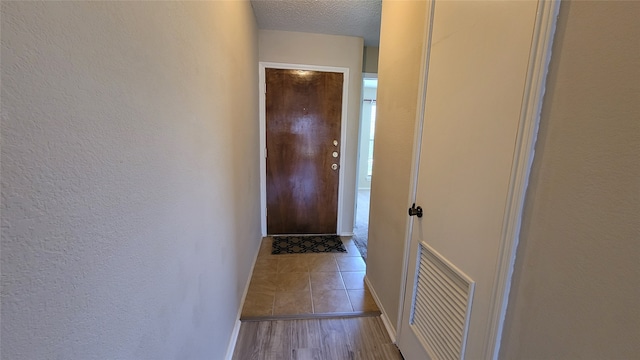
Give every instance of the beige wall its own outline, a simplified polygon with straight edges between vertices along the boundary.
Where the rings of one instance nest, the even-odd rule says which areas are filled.
[[[249,2],[2,2],[2,179],[2,252],[2,359],[222,359],[225,355],[250,269],[259,245],[259,155],[257,85],[257,30]]]
[[[342,67],[349,68],[348,112],[347,116],[346,145],[344,176],[340,181],[344,182],[342,216],[342,234],[352,233],[354,221],[357,163],[358,135],[360,118],[362,78],[363,39],[355,37],[326,35],[319,34],[266,30],[259,30],[259,60],[263,62],[273,62],[293,64]]]
[[[374,167],[372,175],[367,266],[367,276],[394,328],[397,322],[402,273],[407,215],[414,135],[421,67],[421,61],[424,45],[425,27],[426,2],[405,2],[383,1],[378,81],[376,135],[374,150]]]
[[[562,3],[552,57],[533,169],[527,194],[525,212],[500,357],[505,359],[636,359],[640,353],[640,149],[640,31],[640,2],[586,2],[578,1]]]
[[[378,73],[378,67],[379,47],[374,47],[368,46],[364,48],[363,59],[363,67],[362,71],[365,73]]]

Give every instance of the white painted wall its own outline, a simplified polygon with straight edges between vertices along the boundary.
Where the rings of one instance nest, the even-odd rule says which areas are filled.
[[[418,1],[383,1],[378,81],[376,132],[374,151],[374,166],[371,189],[367,268],[367,276],[392,326],[397,324],[400,298],[409,192],[415,126],[422,54],[424,45],[426,2]]]
[[[513,283],[504,331],[500,359],[633,359],[640,354],[640,154],[640,24],[640,2],[600,2],[562,1],[542,113],[533,169],[529,185]]]
[[[349,68],[349,79],[346,153],[342,155],[345,161],[344,177],[339,180],[345,183],[341,217],[343,229],[342,234],[353,233],[357,163],[358,137],[360,115],[360,107],[362,80],[363,38],[354,37],[268,30],[259,30],[259,60],[265,62],[342,67]]]
[[[232,332],[243,292],[259,242],[259,205],[257,67],[257,30],[249,2],[2,2],[2,176],[1,180],[2,240],[2,359],[223,359]]]

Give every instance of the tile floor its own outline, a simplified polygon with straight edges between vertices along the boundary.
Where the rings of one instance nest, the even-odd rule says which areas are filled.
[[[348,238],[342,238],[348,253],[297,254],[271,255],[271,237],[263,239],[241,315],[241,320],[268,318],[276,318],[280,316],[305,315],[313,316],[321,314],[348,314],[379,313],[379,310],[364,282],[365,264],[353,241]]]

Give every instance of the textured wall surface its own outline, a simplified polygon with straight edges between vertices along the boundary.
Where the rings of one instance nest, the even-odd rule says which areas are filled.
[[[259,193],[257,76],[257,30],[249,2],[2,2],[2,150],[1,157],[2,233],[1,256],[2,284],[2,359],[223,359],[259,240]]]
[[[356,37],[327,35],[295,32],[264,30],[259,30],[259,60],[265,62],[341,67],[349,68],[349,78],[348,101],[346,132],[346,154],[342,154],[345,160],[344,176],[339,181],[344,184],[343,200],[341,217],[342,221],[342,234],[348,234],[353,232],[355,207],[357,164],[358,138],[361,104],[363,40]]]
[[[533,169],[527,194],[523,223],[500,358],[505,359],[633,359],[640,353],[640,41],[639,2],[585,2],[577,1],[562,3],[549,72]]]
[[[367,267],[367,275],[384,308],[393,326],[397,323],[401,285],[407,217],[407,205],[409,194],[414,136],[422,55],[424,44],[426,2],[395,2],[383,2],[383,8],[378,80],[376,134],[374,149],[374,160],[371,191]]]

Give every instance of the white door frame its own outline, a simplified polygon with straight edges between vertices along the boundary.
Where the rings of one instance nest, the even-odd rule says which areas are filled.
[[[337,225],[336,234],[343,234],[342,218],[344,203],[344,181],[347,121],[349,78],[349,68],[285,63],[267,62],[259,62],[259,110],[260,144],[260,178],[261,222],[261,231],[263,237],[267,235],[266,208],[266,116],[266,96],[265,68],[288,69],[343,73],[343,79],[342,108],[341,116],[340,155],[338,193],[337,216]]]
[[[364,84],[365,80],[370,79],[378,79],[377,73],[362,73],[362,79],[360,111],[358,135],[358,148],[356,160],[356,177],[355,196],[356,202],[354,218],[354,223],[355,225],[358,210],[358,206],[357,202],[358,196],[358,192],[360,189],[360,167],[363,160],[361,150],[362,143],[366,140],[368,143],[369,139],[364,139],[362,138],[364,115],[364,91],[365,87]],[[376,89],[377,92],[377,86]]]
[[[530,56],[512,166],[508,194],[502,228],[497,269],[493,286],[490,316],[487,331],[489,335],[484,346],[484,359],[498,359],[502,333],[508,302],[512,277],[516,256],[526,192],[535,151],[535,146],[553,41],[560,4],[560,0],[539,0],[531,47]],[[422,61],[423,65],[416,118],[416,122],[409,198],[407,204],[414,203],[417,189],[418,170],[420,157],[422,126],[423,126],[428,72],[429,43],[424,49]],[[399,337],[403,336],[401,332],[405,299],[405,290],[407,285],[413,286],[413,282],[407,282],[410,246],[412,234],[413,217],[408,217],[406,229],[403,269],[397,327]],[[429,11],[427,16],[433,16],[433,11]]]

